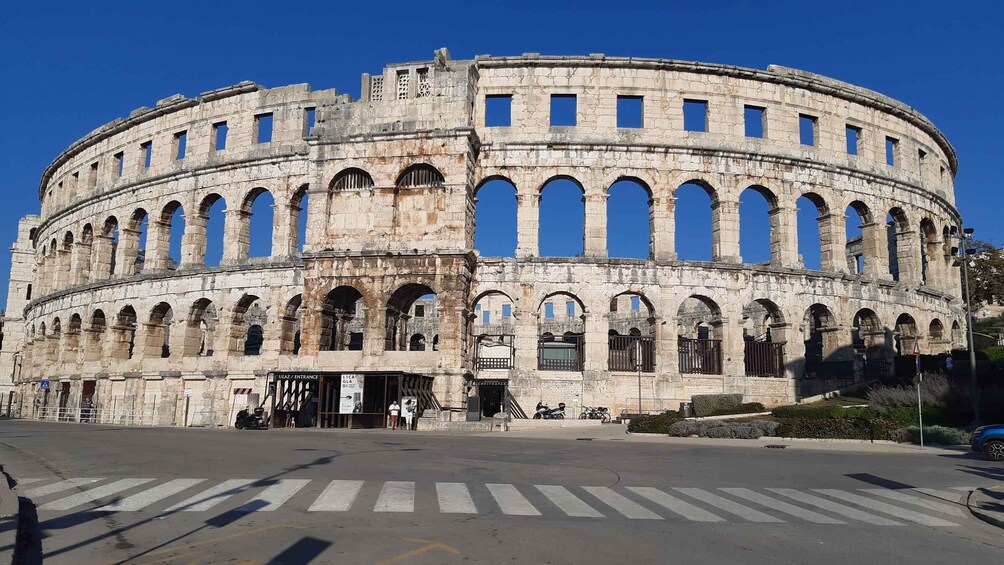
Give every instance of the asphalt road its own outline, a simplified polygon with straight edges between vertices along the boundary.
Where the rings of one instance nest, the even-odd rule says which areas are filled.
[[[0,424],[0,462],[27,502],[28,518],[36,517],[40,544],[32,550],[47,563],[378,563],[604,563],[840,563],[1004,563],[1004,532],[971,517],[962,502],[963,487],[995,485],[1004,477],[1004,467],[964,453],[932,455],[858,453],[630,442],[609,433],[598,440],[546,439],[509,434],[436,434],[417,432],[351,431],[145,429],[3,420]]]

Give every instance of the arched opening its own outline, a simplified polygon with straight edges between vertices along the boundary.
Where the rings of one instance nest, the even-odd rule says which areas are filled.
[[[952,324],[951,335],[953,345],[958,345],[962,344],[965,340],[964,332],[962,327],[958,320],[954,320]]]
[[[638,293],[626,292],[612,297],[609,306],[608,325],[608,369],[612,371],[629,371],[654,372],[656,363],[655,354],[655,310],[649,299]]]
[[[813,304],[804,312],[802,328],[805,352],[805,362],[804,371],[798,382],[799,395],[803,398],[835,390],[854,382],[853,364],[849,361],[842,361],[838,353],[840,346],[839,328],[835,317],[827,306],[820,304]]]
[[[910,227],[906,216],[901,208],[892,208],[887,215],[886,221],[887,229],[887,239],[889,263],[889,273],[895,281],[900,281],[909,275],[909,253],[907,244]]]
[[[128,236],[127,245],[123,245],[123,255],[125,263],[124,273],[129,275],[141,273],[146,262],[147,239],[149,222],[148,213],[143,209],[138,209],[133,212],[128,225]]]
[[[777,200],[774,194],[766,188],[761,186],[750,186],[740,194],[739,211],[739,242],[740,254],[745,264],[770,264],[777,256],[774,240],[779,234],[777,207]]]
[[[329,189],[333,192],[355,190],[362,190],[371,189],[374,185],[372,177],[364,170],[357,168],[350,168],[342,171],[335,176],[330,184]]]
[[[152,358],[169,358],[171,355],[170,338],[170,329],[173,318],[173,310],[171,306],[165,302],[160,302],[151,311],[147,328],[147,347],[146,356]]]
[[[281,353],[287,355],[298,355],[301,343],[301,324],[303,309],[301,308],[302,302],[302,295],[297,294],[288,301],[283,311],[282,324],[282,334],[280,348]]]
[[[517,208],[516,187],[506,179],[494,178],[480,185],[475,193],[475,224],[474,241],[475,247],[482,256],[491,257],[514,257],[517,245]]]
[[[830,253],[832,244],[828,228],[829,212],[824,200],[818,195],[814,193],[805,193],[796,201],[797,213],[797,229],[798,249],[803,267],[809,270],[822,270],[823,252],[824,247]],[[833,260],[829,256],[827,260]]]
[[[116,338],[118,343],[114,353],[114,358],[119,359],[130,359],[133,357],[135,348],[135,337],[138,319],[135,310],[132,306],[125,306],[119,312],[116,319],[116,324],[114,328]]]
[[[264,334],[262,326],[255,324],[251,324],[248,329],[244,346],[244,355],[249,356],[257,356],[261,354],[261,351],[264,340]]]
[[[233,317],[231,321],[229,351],[254,356],[260,355],[264,340],[264,333],[263,328],[267,326],[267,312],[261,305],[261,301],[257,296],[245,294],[238,301],[233,309]]]
[[[654,243],[652,226],[653,214],[651,190],[636,179],[620,179],[608,188],[606,207],[606,239],[608,257],[650,259],[654,256]]]
[[[418,333],[425,336],[438,334],[438,316],[436,300],[436,293],[429,287],[423,284],[410,283],[398,288],[392,295],[387,304],[386,313],[386,326],[385,349],[389,351],[395,350],[400,351],[410,350],[410,337]]]
[[[162,209],[160,221],[161,225],[161,244],[162,254],[160,267],[172,270],[177,269],[182,263],[182,245],[185,228],[185,219],[183,205],[177,201],[172,201]]]
[[[864,274],[869,261],[875,261],[875,250],[872,241],[866,242],[864,238],[866,225],[873,230],[871,213],[866,205],[859,201],[854,201],[845,209],[846,219],[845,223],[846,237],[846,246],[845,251],[849,272],[853,274]]]
[[[931,347],[932,350],[937,348],[940,351],[950,351],[951,347],[950,339],[946,339],[944,325],[939,319],[935,318],[929,324],[928,336]]]
[[[91,277],[91,266],[93,254],[92,254],[94,239],[94,234],[92,225],[88,223],[83,226],[81,233],[77,251],[79,255],[75,268],[75,279],[78,284],[83,284],[89,282]]]
[[[917,325],[915,320],[911,315],[904,313],[897,318],[894,332],[895,344],[895,350],[898,355],[908,355],[912,354],[915,342],[919,337]]]
[[[515,315],[513,303],[509,296],[501,292],[494,291],[483,294],[473,305],[471,320],[472,328],[469,333],[473,336],[475,344],[474,350],[475,354],[474,365],[476,370],[510,369],[514,367]]]
[[[367,312],[365,302],[361,293],[352,286],[339,286],[329,292],[326,296],[322,305],[320,334],[319,339],[321,351],[361,351],[363,347]]]
[[[53,337],[61,337],[61,321],[59,317],[55,317],[52,322],[52,327],[51,325],[52,332]]]
[[[309,199],[308,186],[304,185],[295,193],[291,203],[291,211],[293,223],[291,227],[291,233],[295,238],[292,250],[297,254],[302,254],[307,238],[307,230]]]
[[[920,244],[921,268],[922,282],[926,285],[937,277],[939,271],[938,266],[938,254],[941,247],[941,241],[938,240],[938,231],[932,220],[928,218],[923,218],[920,223]]]
[[[75,353],[80,350],[80,337],[82,326],[82,320],[80,315],[76,313],[71,315],[69,320],[66,335],[66,350]]]
[[[785,347],[787,339],[786,332],[787,326],[780,310],[773,301],[766,299],[758,299],[744,306],[743,313],[744,362],[746,376],[761,377],[785,377]]]
[[[201,298],[194,303],[190,310],[186,324],[186,334],[184,356],[212,357],[215,350],[215,338],[218,322],[217,310],[212,301],[206,298]]]
[[[246,245],[246,255],[240,258],[263,257],[268,257],[272,256],[273,236],[275,221],[274,212],[276,204],[271,193],[266,189],[258,187],[252,190],[245,198],[242,207],[240,236],[242,248]]]
[[[441,172],[433,166],[428,164],[416,164],[408,167],[399,177],[395,185],[399,189],[423,187],[440,187],[445,184],[445,180]]]
[[[409,340],[409,351],[424,351],[426,348],[426,339],[424,335],[420,333],[415,333],[417,334],[413,334]]]
[[[222,196],[215,194],[211,194],[202,200],[199,209],[198,220],[203,233],[198,239],[196,244],[199,252],[197,256],[202,260],[203,265],[210,267],[217,267],[222,263],[225,233],[225,217],[226,203]]]
[[[677,258],[681,260],[712,261],[717,254],[714,248],[714,229],[713,209],[717,204],[717,197],[713,188],[706,184],[694,181],[683,184],[674,191],[675,237]]]
[[[117,257],[119,245],[119,228],[117,219],[112,215],[105,220],[103,228],[101,244],[97,256],[97,263],[99,272],[103,274],[105,279],[116,274],[117,262]]]
[[[888,358],[891,351],[890,336],[875,313],[872,309],[864,308],[855,313],[851,330],[852,346],[855,352],[856,372],[861,374],[865,379],[877,379],[886,376],[888,369]]]
[[[680,372],[686,374],[722,374],[722,348],[721,348],[723,324],[721,309],[714,301],[707,297],[693,294],[682,302],[677,313],[678,352]]]
[[[580,257],[584,255],[585,215],[584,188],[577,181],[568,177],[558,177],[545,182],[540,191],[538,218],[539,240],[539,255],[543,257]]]
[[[81,352],[81,362],[98,362],[103,356],[103,349],[106,325],[106,316],[102,310],[98,309],[92,313],[88,327],[84,330],[86,334]]]
[[[583,303],[574,295],[564,292],[558,292],[546,296],[541,302],[538,308],[538,369],[557,371],[583,371],[585,358],[584,337],[585,309]]]
[[[805,337],[805,355],[807,367],[806,372],[811,372],[807,366],[817,366],[827,360],[835,350],[834,344],[835,340],[826,338],[837,328],[835,318],[829,308],[821,304],[814,304],[807,309],[803,318],[803,330]]]
[[[74,242],[74,236],[71,231],[67,231],[64,235],[61,247],[59,253],[59,266],[60,270],[59,277],[62,286],[69,286],[73,284],[72,262],[72,258]]]

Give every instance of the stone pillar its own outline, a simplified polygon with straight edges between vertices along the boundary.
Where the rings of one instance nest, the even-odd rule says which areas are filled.
[[[788,206],[779,206],[769,211],[771,231],[771,264],[787,268],[804,268],[804,262],[800,259],[798,251],[797,208]]]
[[[838,213],[829,213],[818,216],[821,257],[821,270],[831,272],[848,272],[848,267],[846,257],[846,215]]]
[[[170,256],[170,236],[171,224],[151,217],[149,224],[147,239],[147,246],[145,257],[144,270],[163,270],[169,268]]]
[[[295,239],[298,232],[295,224],[301,209],[297,206],[274,204],[273,209],[273,215],[274,221],[272,233],[272,257],[292,257],[296,255]]]
[[[672,261],[678,259],[675,250],[675,198],[671,196],[653,198],[650,202],[651,220],[651,237],[653,241],[652,247],[655,261]]]
[[[864,258],[864,274],[882,280],[893,280],[889,270],[889,264],[888,247],[886,239],[886,227],[884,223],[876,222],[870,222],[861,225],[862,241],[862,251]]]
[[[115,278],[123,278],[130,277],[136,274],[140,231],[124,227],[120,227],[120,235],[115,260]]]
[[[539,192],[517,194],[517,245],[516,254],[517,258],[539,257],[539,204],[540,196]]]
[[[739,202],[720,200],[712,204],[712,227],[713,231],[712,244],[712,259],[717,262],[732,263],[741,263],[742,259],[739,250]]]
[[[609,344],[608,334],[609,322],[606,315],[589,312],[583,315],[585,332],[584,341],[584,351],[585,357],[584,370],[589,371],[605,372],[608,370]]]
[[[534,312],[525,312],[521,310],[514,310],[513,315],[514,319],[514,326],[515,368],[521,372],[530,371],[535,371],[537,367],[538,327],[538,315]]]
[[[458,301],[456,305],[443,304],[439,311],[438,333],[439,337],[438,354],[441,360],[441,366],[460,367],[465,363],[462,357],[463,328],[465,308],[462,301]],[[433,336],[427,336],[426,350],[432,350],[432,345]],[[459,294],[459,290],[451,292]]]
[[[583,249],[585,257],[607,257],[607,194],[599,193],[590,193],[583,196],[585,208],[584,235],[584,244]]]
[[[206,234],[208,217],[198,213],[190,215],[185,214],[185,224],[186,228],[182,238],[182,244],[181,263],[178,267],[198,267],[205,266],[205,258],[207,247]]]
[[[54,260],[55,268],[51,278],[53,286],[52,290],[57,291],[62,290],[69,286],[69,280],[71,264],[71,252],[63,249],[59,249]]]
[[[896,236],[896,247],[900,278],[900,283],[910,286],[919,286],[922,282],[921,264],[919,235],[915,229],[900,229],[897,225]]]
[[[307,203],[307,224],[305,236],[306,240],[303,244],[304,251],[312,251],[315,246],[324,239],[327,232],[328,215],[327,211],[328,203],[328,190],[324,188],[312,188],[306,191]],[[299,207],[292,207],[294,213],[299,214],[302,203]],[[298,225],[296,231],[290,231],[291,235],[298,233]],[[295,247],[292,254],[297,254]]]
[[[74,285],[86,284],[90,279],[90,274],[92,266],[92,243],[77,242],[74,246],[71,269],[72,283]]]
[[[238,208],[225,210],[224,242],[223,249],[222,264],[231,264],[248,261],[250,242],[250,212]]]

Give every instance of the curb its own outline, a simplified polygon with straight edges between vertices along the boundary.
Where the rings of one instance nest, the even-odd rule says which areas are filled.
[[[988,510],[979,507],[983,500],[989,497],[989,492],[994,491],[998,494],[1004,494],[1000,488],[978,488],[968,494],[966,501],[967,506],[970,512],[977,518],[991,525],[1004,529],[1004,512]]]

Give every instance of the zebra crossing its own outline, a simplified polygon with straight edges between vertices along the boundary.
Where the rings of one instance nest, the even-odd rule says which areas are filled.
[[[35,502],[42,520],[52,513],[87,512],[144,512],[156,515],[224,511],[242,513],[285,511],[320,513],[373,512],[383,514],[438,513],[465,515],[498,515],[538,519],[571,518],[590,520],[617,519],[654,521],[675,520],[709,523],[741,522],[759,524],[804,523],[826,525],[867,524],[877,526],[922,525],[932,527],[955,527],[968,519],[960,500],[966,487],[885,489],[881,488],[836,489],[748,488],[702,488],[684,487],[523,485],[500,483],[474,484],[455,482],[374,481],[283,478],[210,480],[202,478],[92,478],[20,479],[19,493]]]

